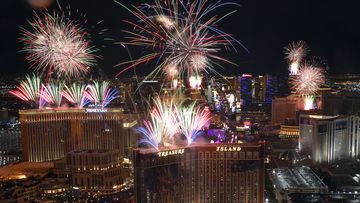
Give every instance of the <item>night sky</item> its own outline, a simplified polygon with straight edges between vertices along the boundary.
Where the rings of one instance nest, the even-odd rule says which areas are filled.
[[[264,0],[234,0],[242,5],[235,14],[223,21],[220,26],[223,31],[233,34],[249,49],[250,53],[246,52],[238,45],[238,53],[226,53],[231,60],[237,63],[239,67],[223,64],[227,67],[221,72],[230,75],[239,75],[243,73],[260,74],[267,73],[274,74],[287,72],[287,65],[284,60],[283,47],[292,41],[303,40],[307,42],[311,50],[310,55],[326,59],[331,73],[360,73],[360,13],[355,0],[336,1],[332,0],[278,0],[274,1]],[[121,67],[114,68],[115,64],[128,60],[127,52],[120,46],[104,40],[104,38],[111,38],[122,42],[124,34],[120,30],[128,27],[121,20],[128,18],[135,19],[124,9],[111,0],[58,0],[63,8],[70,4],[72,14],[81,13],[86,14],[87,23],[83,25],[91,35],[92,44],[99,49],[98,53],[101,57],[94,71],[106,74],[112,78]],[[21,52],[22,44],[18,41],[19,35],[19,27],[28,28],[26,20],[32,18],[34,12],[26,0],[2,0],[0,5],[1,45],[0,57],[1,75],[22,76],[29,72],[28,65],[24,60],[25,54]],[[128,4],[149,1],[131,0],[118,0]],[[55,1],[48,10],[59,10]],[[110,29],[101,36],[97,33],[102,29]],[[138,67],[138,69],[152,69],[151,65]],[[105,20],[100,25],[92,26],[101,20]],[[130,49],[135,57],[139,53]],[[227,8],[228,12],[235,8]],[[220,13],[225,11],[219,10]]]

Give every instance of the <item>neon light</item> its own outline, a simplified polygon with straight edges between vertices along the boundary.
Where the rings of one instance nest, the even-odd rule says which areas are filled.
[[[166,157],[171,155],[175,155],[182,154],[184,153],[184,149],[177,149],[175,150],[165,151],[159,152],[157,153],[159,157]]]
[[[108,112],[108,109],[86,109],[86,113],[101,113]]]
[[[233,146],[234,147],[216,147],[216,151],[226,151],[230,152],[241,151],[241,147],[237,147]]]

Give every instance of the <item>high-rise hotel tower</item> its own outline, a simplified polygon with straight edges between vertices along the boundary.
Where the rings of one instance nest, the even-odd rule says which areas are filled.
[[[257,143],[233,144],[194,144],[190,146],[182,147],[175,147],[155,149],[134,149],[135,158],[134,162],[135,166],[135,184],[136,202],[140,203],[166,203],[170,202],[177,203],[206,203],[239,202],[255,203],[264,202],[264,143],[261,142]]]
[[[64,158],[68,152],[75,150],[90,149],[97,149],[120,150],[121,155],[126,155],[130,153],[129,149],[136,144],[137,140],[132,128],[137,122],[134,115],[124,114],[122,109],[83,109],[61,108],[59,109],[37,109],[20,111],[21,133],[22,137],[23,155],[25,161],[36,162],[51,161]]]

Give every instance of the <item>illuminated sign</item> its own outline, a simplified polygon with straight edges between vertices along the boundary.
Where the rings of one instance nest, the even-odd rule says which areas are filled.
[[[234,147],[216,147],[216,151],[225,151],[232,152],[241,151],[241,147],[237,147],[233,146]]]
[[[159,157],[166,157],[170,155],[175,155],[182,154],[184,153],[184,149],[177,149],[175,150],[165,151],[159,152],[157,153]]]
[[[86,113],[101,113],[108,112],[108,110],[106,109],[86,109]]]

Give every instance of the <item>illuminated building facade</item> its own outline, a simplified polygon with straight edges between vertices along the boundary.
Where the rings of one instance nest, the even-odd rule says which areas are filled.
[[[360,117],[356,116],[348,116],[344,117],[336,116],[303,115],[302,115],[300,115],[300,131],[299,148],[301,153],[311,156],[314,162],[318,164],[330,164],[346,160],[358,158],[360,153]]]
[[[329,115],[355,115],[359,113],[360,111],[360,92],[352,91],[342,91],[338,92],[324,92],[321,99],[322,103],[322,107],[324,114]]]
[[[263,143],[248,143],[244,144],[196,144],[192,146],[184,147],[162,148],[158,151],[154,149],[138,149],[134,150],[135,158],[135,188],[136,202],[158,203],[177,202],[199,202],[203,203],[224,202],[248,202],[253,203],[264,202],[264,147]]]
[[[252,102],[252,75],[245,74],[241,77],[240,84],[242,105],[242,109],[246,110],[247,109],[248,109]]]
[[[279,138],[284,139],[296,139],[296,141],[299,137],[300,132],[299,127],[298,125],[281,125],[280,127]]]
[[[64,158],[67,152],[84,149],[99,149],[120,150],[121,155],[126,155],[131,153],[131,147],[136,144],[137,139],[134,135],[132,128],[136,123],[136,119],[132,115],[124,114],[121,109],[41,109],[20,111],[21,132],[22,136],[23,155],[24,161],[36,162],[51,161]]]
[[[268,78],[269,77],[265,76],[256,76],[258,77],[254,77],[252,81],[252,102],[255,103],[264,103],[266,98],[267,77]]]
[[[283,124],[288,120],[297,120],[297,112],[303,108],[303,104],[301,99],[299,97],[292,95],[291,95],[287,97],[275,97],[272,102],[271,116],[272,116],[271,120],[273,125],[279,125]]]
[[[68,153],[66,157],[66,161],[67,169],[70,173],[70,184],[73,189],[78,189],[82,193],[88,193],[100,195],[108,195],[120,191],[125,180],[125,176],[129,176],[130,175],[125,173],[122,167],[122,163],[120,153],[118,150],[81,150],[79,151],[73,151]]]
[[[0,167],[3,166],[13,163],[18,162],[22,160],[21,151],[21,137],[20,130],[17,128],[10,128],[8,129],[0,129]]]

